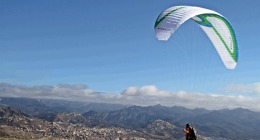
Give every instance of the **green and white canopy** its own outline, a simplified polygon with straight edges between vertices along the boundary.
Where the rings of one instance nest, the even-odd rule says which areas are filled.
[[[235,34],[231,24],[227,21],[225,17],[218,13],[214,11],[207,9],[198,7],[190,6],[175,6],[170,8],[169,8],[162,12],[158,17],[155,23],[154,27],[156,36],[158,40],[162,40],[167,41],[179,26],[189,19],[193,19],[203,30],[207,35],[215,47],[218,53],[227,69],[235,69],[238,59],[238,53],[237,42]]]

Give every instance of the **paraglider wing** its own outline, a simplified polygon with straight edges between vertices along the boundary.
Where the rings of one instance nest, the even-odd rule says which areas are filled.
[[[189,19],[193,19],[203,30],[207,35],[213,44],[222,60],[227,69],[234,69],[236,66],[238,58],[238,53],[237,42],[235,34],[231,24],[227,21],[225,17],[218,13],[214,11],[207,9],[198,7],[190,6],[176,6],[169,8],[162,12],[158,17],[155,23],[154,27],[156,36],[158,40],[162,40],[167,41],[179,26]]]

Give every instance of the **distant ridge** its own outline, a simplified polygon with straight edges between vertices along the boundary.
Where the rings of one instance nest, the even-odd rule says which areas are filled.
[[[16,108],[18,108],[23,112],[30,115],[37,115],[45,113],[49,113],[68,112],[74,112],[81,113],[86,112],[92,110],[94,110],[98,112],[102,112],[109,111],[118,110],[130,106],[128,105],[115,104],[101,103],[82,102],[76,101],[59,100],[53,99],[42,99],[24,98],[4,97],[0,97],[0,104],[10,106]]]

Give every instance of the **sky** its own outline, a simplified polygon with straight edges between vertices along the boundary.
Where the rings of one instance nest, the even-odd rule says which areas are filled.
[[[105,1],[97,0],[79,0],[75,1],[69,0],[0,0],[0,96],[21,97],[50,98],[72,100],[131,104],[142,105],[151,105],[160,104],[170,106],[178,105],[191,108],[200,107],[212,109],[243,107],[254,110],[260,111],[260,64],[259,45],[260,3],[256,0],[220,0],[216,1],[202,0],[126,0],[122,1],[116,0]],[[170,7],[179,5],[188,5],[202,7],[216,11],[226,17],[234,28],[238,43],[239,57],[237,66],[235,70],[227,70],[221,61],[214,47],[205,34],[196,23],[190,20],[184,23],[167,42],[157,41],[154,32],[154,24],[157,17],[162,11]]]

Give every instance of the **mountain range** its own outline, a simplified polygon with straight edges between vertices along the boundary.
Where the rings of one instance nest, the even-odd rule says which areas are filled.
[[[1,119],[0,121],[1,131],[0,135],[5,137],[11,136],[9,132],[14,133],[13,129],[22,130],[27,128],[34,137],[48,137],[52,136],[58,138],[62,136],[61,132],[65,131],[67,127],[77,130],[85,129],[91,132],[98,129],[100,133],[104,128],[111,133],[106,133],[106,136],[102,135],[98,136],[93,135],[91,138],[98,137],[100,138],[108,136],[113,139],[126,137],[125,138],[133,137],[137,138],[158,139],[181,139],[185,136],[182,131],[186,123],[190,123],[195,129],[199,138],[203,139],[242,140],[253,139],[257,140],[260,136],[260,128],[258,127],[260,124],[260,112],[256,112],[242,108],[214,110],[207,110],[202,108],[190,109],[178,106],[168,107],[159,105],[142,107],[143,106],[96,103],[87,103],[83,102],[56,100],[38,99],[1,97],[0,103],[1,107],[0,115]],[[75,131],[69,130],[66,134],[68,138],[76,137],[74,136]],[[21,120],[25,119],[28,124],[20,123],[14,123],[15,120],[19,121],[18,117]],[[32,129],[35,128],[40,131],[39,124],[46,133],[41,132],[40,134],[35,130]],[[24,138],[17,133],[17,138]],[[122,135],[117,133],[113,133],[111,132],[122,132]],[[59,124],[59,128],[55,127]],[[54,129],[58,131],[54,133]],[[5,128],[8,128],[8,132]]]

